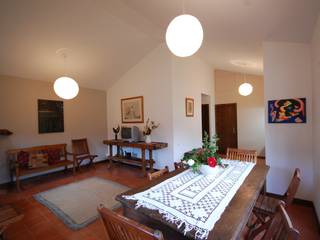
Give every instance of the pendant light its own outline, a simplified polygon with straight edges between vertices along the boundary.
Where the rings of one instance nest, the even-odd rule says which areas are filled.
[[[70,77],[66,76],[62,76],[55,80],[54,85],[54,90],[57,95],[62,98],[68,100],[75,98],[78,95],[79,89],[78,83],[73,79]],[[56,52],[59,54],[61,54],[64,60],[64,68],[66,63],[66,58],[67,56],[65,50],[67,49],[61,49]]]
[[[244,96],[248,96],[251,95],[252,91],[253,93],[253,86],[249,83],[246,82],[246,75],[244,72],[244,77],[245,83],[243,83],[239,86],[238,90],[240,95]]]
[[[202,26],[200,22],[197,18],[193,16],[188,14],[184,14],[184,5],[183,8],[183,14],[176,17],[172,20],[168,26],[166,33],[166,42],[169,49],[173,54],[179,57],[187,57],[192,55],[198,51],[202,44],[203,38],[203,30]]]

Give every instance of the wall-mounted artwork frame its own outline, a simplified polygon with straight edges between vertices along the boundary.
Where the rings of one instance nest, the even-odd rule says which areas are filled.
[[[306,110],[306,98],[295,98],[291,99],[287,99],[273,100],[268,101],[268,122],[271,123],[306,123],[307,121]]]
[[[143,96],[136,96],[138,97],[133,97],[121,99],[121,115],[122,123],[144,123],[144,100]]]
[[[38,99],[38,129],[40,134],[49,133],[65,132],[64,131],[64,110],[63,101],[49,100]]]
[[[185,100],[185,107],[186,117],[194,117],[194,99],[192,98],[188,98],[188,96]]]

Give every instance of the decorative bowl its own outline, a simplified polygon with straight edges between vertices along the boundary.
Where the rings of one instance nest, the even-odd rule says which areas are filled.
[[[201,173],[206,176],[209,175],[215,175],[219,172],[220,168],[219,166],[213,167],[208,166],[210,165],[203,165],[205,164],[201,165],[200,170]]]

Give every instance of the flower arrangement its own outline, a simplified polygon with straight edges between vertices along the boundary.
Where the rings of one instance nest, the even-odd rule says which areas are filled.
[[[194,149],[190,152],[186,153],[182,161],[184,164],[188,165],[192,168],[194,172],[199,172],[200,170],[201,165],[208,165],[213,168],[217,166],[218,165],[223,167],[221,159],[217,152],[218,150],[217,142],[220,139],[218,139],[217,135],[213,136],[210,140],[210,138],[207,133],[205,133],[203,141],[203,145],[201,149]]]
[[[152,131],[160,126],[160,124],[155,124],[155,122],[154,121],[150,121],[149,117],[148,119],[145,126],[144,125],[143,135],[147,136],[150,135],[151,135]]]

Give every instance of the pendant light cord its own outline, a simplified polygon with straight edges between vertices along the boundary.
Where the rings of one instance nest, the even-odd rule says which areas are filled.
[[[182,14],[185,14],[185,0],[182,0]]]
[[[67,56],[66,53],[64,53],[62,54],[63,60],[63,75],[67,76],[66,73],[66,60]]]

